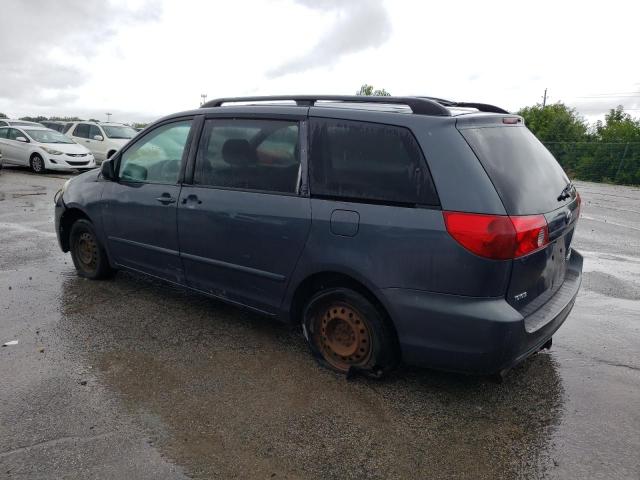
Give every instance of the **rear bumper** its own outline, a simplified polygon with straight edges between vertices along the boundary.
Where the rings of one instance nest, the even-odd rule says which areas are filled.
[[[581,283],[583,258],[575,249],[567,265],[565,281],[556,294],[538,309],[525,317],[507,303],[504,298],[474,298],[394,288],[382,290],[398,333],[404,363],[455,371],[483,374],[497,373],[512,367],[540,349],[565,321],[573,306]]]

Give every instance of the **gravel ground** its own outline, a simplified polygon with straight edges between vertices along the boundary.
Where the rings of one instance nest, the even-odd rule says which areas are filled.
[[[585,280],[574,310],[555,337],[552,351],[536,355],[514,370],[501,385],[486,379],[405,367],[381,382],[358,378],[348,381],[317,366],[309,355],[300,333],[270,320],[141,277],[120,273],[112,281],[92,282],[76,277],[69,255],[59,251],[53,229],[53,195],[68,175],[33,175],[22,169],[4,169],[0,175],[0,343],[16,339],[20,343],[0,349],[0,478],[453,478],[468,479],[539,478],[640,479],[640,189],[578,183],[585,204],[573,246],[585,254]]]

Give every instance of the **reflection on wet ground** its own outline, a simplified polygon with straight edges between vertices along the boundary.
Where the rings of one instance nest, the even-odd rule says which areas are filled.
[[[407,368],[384,382],[361,379],[349,382],[315,366],[300,335],[286,327],[208,300],[122,274],[115,282],[102,285],[73,278],[65,280],[62,290],[63,315],[59,327],[73,351],[82,351],[87,363],[98,367],[100,380],[121,394],[124,404],[132,411],[144,410],[155,442],[193,474],[269,478],[271,474],[321,478],[346,477],[352,471],[354,477],[407,478],[414,472],[439,472],[444,477],[484,478],[513,477],[545,468],[540,456],[549,440],[551,428],[558,423],[562,392],[553,357],[542,353],[514,372],[502,386],[489,380]],[[79,298],[94,298],[95,304],[79,305]],[[122,308],[123,315],[113,315]]]
[[[574,246],[585,252],[585,281],[574,311],[554,339],[552,351],[536,355],[510,373],[502,385],[487,379],[405,368],[385,380],[345,379],[315,366],[298,331],[226,305],[130,274],[119,273],[113,281],[91,282],[76,277],[69,257],[59,252],[52,231],[51,196],[64,180],[5,171],[0,179],[0,341],[19,339],[20,344],[0,350],[0,477],[27,478],[457,478],[640,478],[640,289],[640,237],[634,227],[640,227],[640,190],[587,184],[579,185],[585,204]],[[19,196],[13,194],[45,191],[47,195]]]

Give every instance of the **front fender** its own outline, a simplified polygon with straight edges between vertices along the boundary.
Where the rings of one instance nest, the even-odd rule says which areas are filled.
[[[99,169],[95,169],[84,173],[76,177],[70,181],[65,191],[57,197],[56,208],[56,231],[59,237],[65,238],[61,234],[65,226],[64,219],[66,215],[75,215],[88,218],[93,223],[96,233],[100,242],[106,246],[106,236],[103,228],[102,215],[102,195],[104,188],[104,183],[99,174]],[[61,248],[64,243],[61,241]],[[68,235],[69,232],[63,232]]]

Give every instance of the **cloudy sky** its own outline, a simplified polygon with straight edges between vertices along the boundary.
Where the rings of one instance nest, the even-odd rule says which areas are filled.
[[[108,111],[116,121],[148,121],[173,112],[197,107],[202,93],[209,97],[264,94],[315,93],[353,94],[364,82],[386,89],[396,95],[428,95],[456,100],[494,103],[510,110],[540,102],[547,87],[550,102],[562,101],[574,107],[589,120],[601,117],[608,109],[622,103],[634,116],[640,116],[640,3],[629,1],[537,1],[303,0],[246,0],[227,1],[161,0],[2,0],[0,6],[0,111],[15,117],[27,115],[74,115],[104,119]]]

